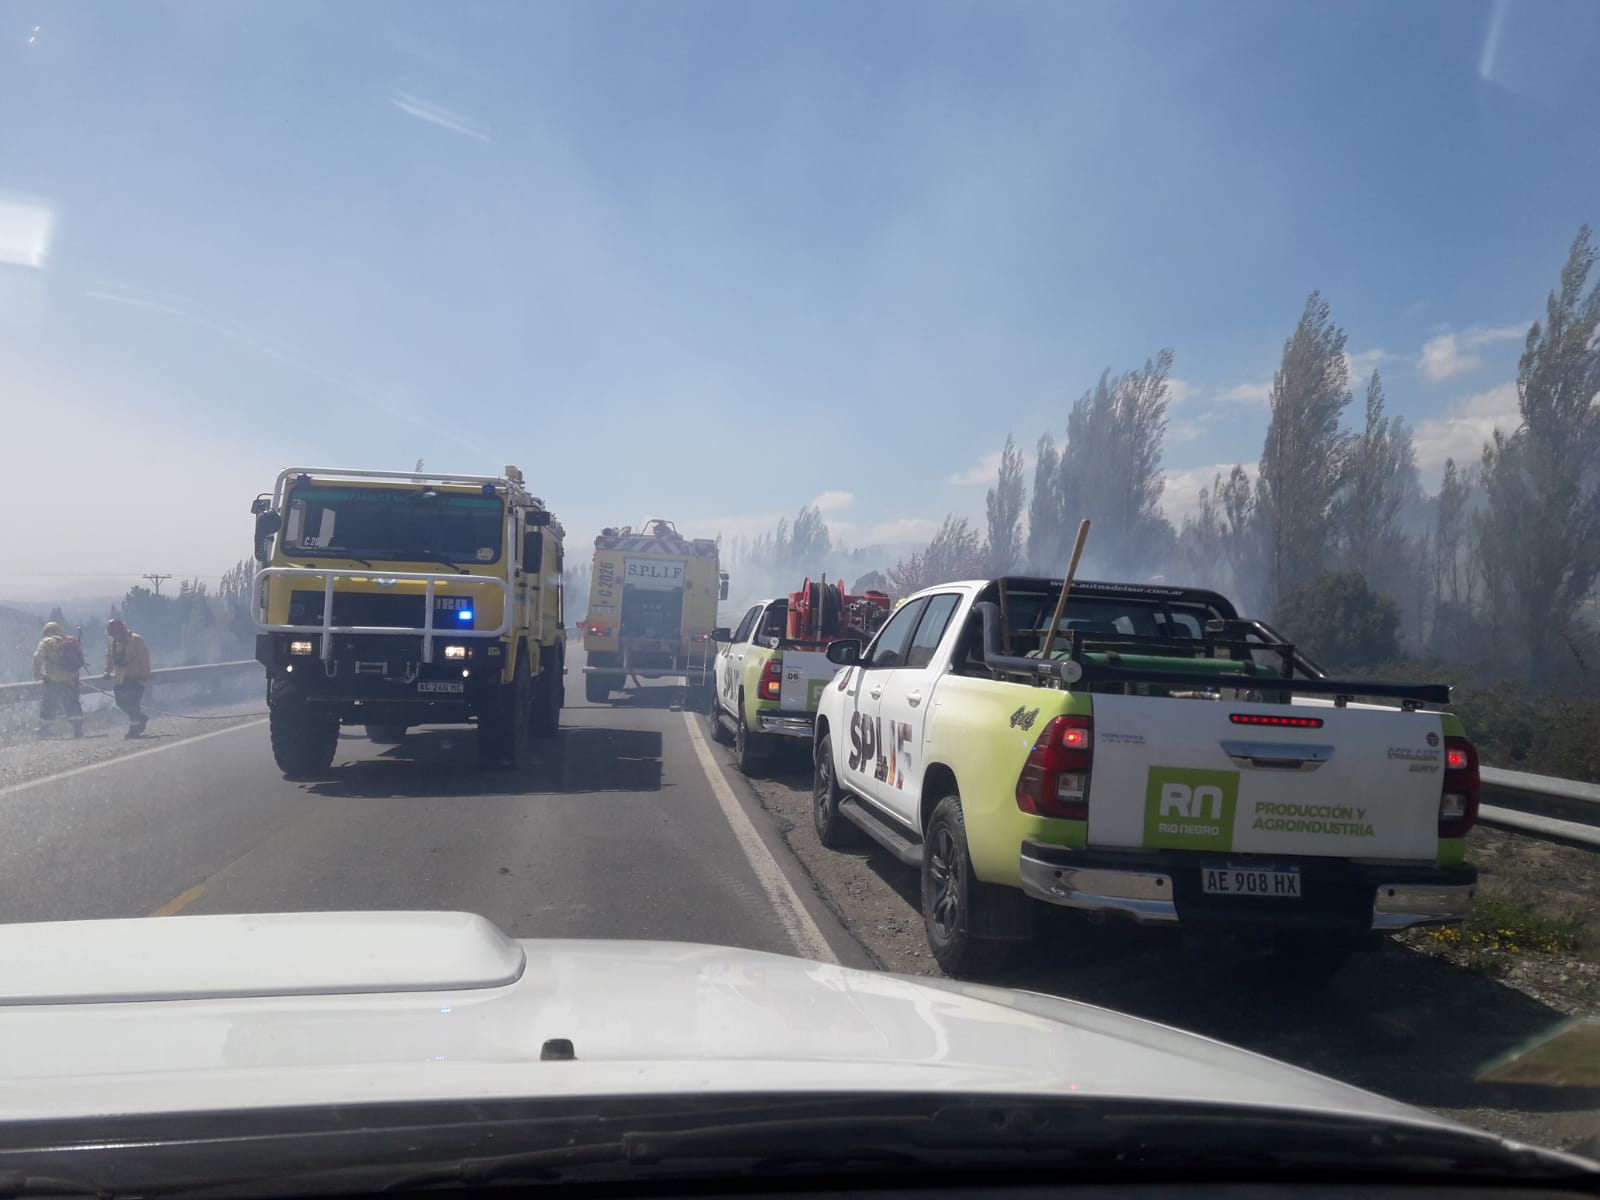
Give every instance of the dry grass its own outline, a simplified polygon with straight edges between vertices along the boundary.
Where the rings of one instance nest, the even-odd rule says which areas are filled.
[[[1468,857],[1480,870],[1480,889],[1471,917],[1460,926],[1413,933],[1404,939],[1423,951],[1444,956],[1487,978],[1506,979],[1564,995],[1569,1006],[1588,1010],[1595,1004],[1595,964],[1600,964],[1600,855],[1493,830],[1479,829],[1470,836]]]

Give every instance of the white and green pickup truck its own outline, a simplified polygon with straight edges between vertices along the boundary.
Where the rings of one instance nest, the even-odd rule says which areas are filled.
[[[738,769],[747,774],[755,772],[783,738],[811,742],[819,696],[836,671],[820,644],[800,643],[787,638],[789,599],[780,597],[759,602],[750,608],[735,629],[717,628],[711,634],[717,645],[707,705],[712,739],[733,745]]]
[[[1333,679],[1262,622],[1243,620],[1219,593],[1183,588],[1074,581],[1054,639],[1048,639],[1062,580],[1008,578],[941,585],[909,597],[862,652],[859,642],[836,642],[827,655],[841,669],[818,705],[814,749],[814,819],[818,838],[832,848],[863,832],[920,871],[923,914],[933,956],[952,975],[982,971],[1029,934],[1038,902],[1145,924],[1272,939],[1288,954],[1330,965],[1384,933],[1464,919],[1476,888],[1476,869],[1464,862],[1465,836],[1477,821],[1478,759],[1440,685]]]

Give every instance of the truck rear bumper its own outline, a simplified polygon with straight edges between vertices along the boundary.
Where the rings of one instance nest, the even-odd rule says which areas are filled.
[[[764,733],[807,740],[812,740],[814,733],[814,716],[789,714],[764,714],[758,714],[757,721],[759,730]]]
[[[1145,924],[1176,924],[1179,920],[1170,874],[1154,870],[1140,870],[1055,861],[1054,848],[1024,842],[1020,863],[1023,890],[1030,897],[1065,907],[1100,913],[1115,913]]]
[[[1022,844],[1020,862],[1022,890],[1033,899],[1098,915],[1113,915],[1149,925],[1232,927],[1286,926],[1395,932],[1412,927],[1456,923],[1468,916],[1476,889],[1477,869],[1467,865],[1443,867],[1351,862],[1347,860],[1298,860],[1304,894],[1293,899],[1206,895],[1201,881],[1204,865],[1213,856],[1077,850],[1029,841]]]

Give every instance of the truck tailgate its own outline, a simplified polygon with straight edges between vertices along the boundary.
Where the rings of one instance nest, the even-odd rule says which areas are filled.
[[[821,651],[802,651],[787,649],[782,651],[782,676],[780,696],[780,710],[784,712],[815,712],[822,691],[837,669]]]
[[[1090,783],[1088,841],[1091,846],[1196,850],[1272,855],[1427,860],[1436,858],[1444,744],[1440,714],[1369,708],[1268,704],[1096,695],[1093,702],[1093,766]],[[1297,718],[1318,723],[1295,729],[1250,719]]]

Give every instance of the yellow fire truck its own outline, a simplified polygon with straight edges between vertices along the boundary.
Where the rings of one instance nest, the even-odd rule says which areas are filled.
[[[256,559],[262,566],[255,580],[256,658],[266,667],[272,750],[279,768],[290,778],[320,777],[331,768],[341,725],[364,725],[375,742],[399,742],[410,725],[476,723],[479,761],[488,766],[517,766],[528,754],[530,738],[555,735],[563,702],[565,640],[562,595],[562,528],[540,499],[527,491],[521,471],[508,466],[500,477],[290,467],[254,502]]]
[[[717,602],[728,595],[728,576],[719,570],[718,545],[714,539],[685,539],[670,520],[650,519],[637,531],[630,527],[606,528],[595,540],[589,608],[583,627],[586,699],[592,703],[608,702],[613,691],[624,689],[627,680],[682,675],[691,687],[709,683],[716,647],[710,636],[717,623]]]

